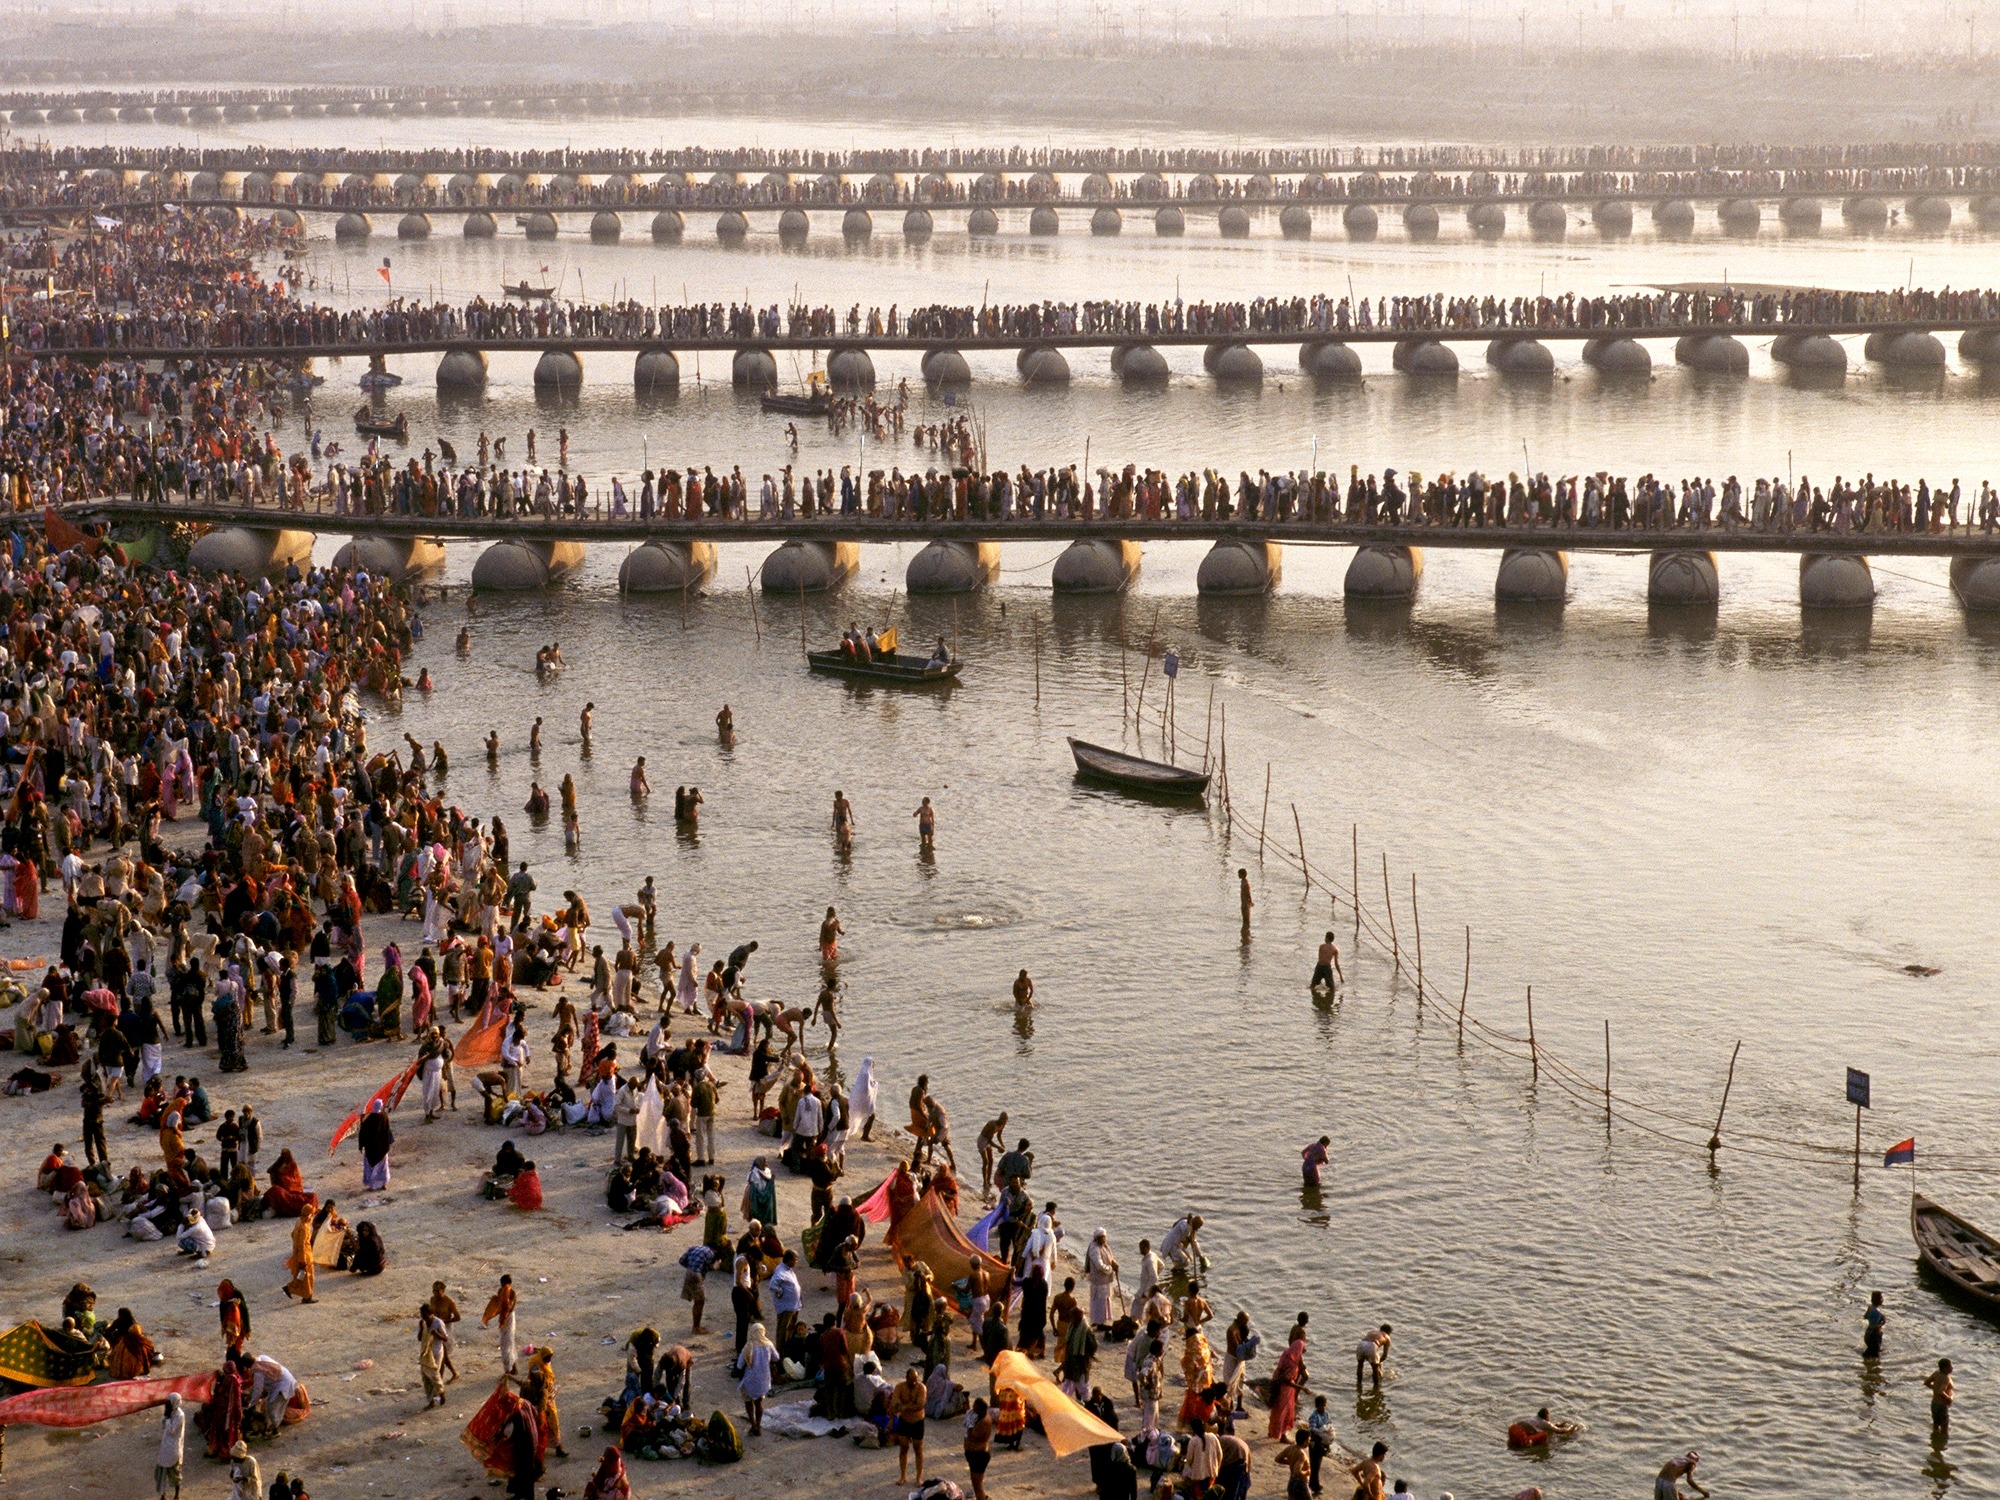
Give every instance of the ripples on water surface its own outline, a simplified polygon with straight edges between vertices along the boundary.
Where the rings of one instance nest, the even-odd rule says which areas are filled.
[[[1124,1255],[1190,1205],[1207,1215],[1222,1313],[1246,1305],[1272,1340],[1300,1306],[1314,1311],[1315,1367],[1349,1441],[1385,1440],[1419,1492],[1636,1495],[1666,1455],[1694,1445],[1717,1493],[1905,1494],[2000,1487],[1995,1332],[1917,1285],[1902,1174],[1801,1165],[1726,1149],[1720,1161],[1600,1119],[1511,1058],[1468,1046],[1339,921],[1351,986],[1331,1009],[1303,990],[1327,902],[1209,813],[1140,807],[1074,784],[1064,734],[1117,741],[1122,673],[1154,630],[1183,654],[1178,721],[1198,745],[1210,686],[1226,710],[1237,805],[1254,820],[1270,764],[1272,834],[1343,873],[1355,824],[1371,903],[1386,847],[1407,944],[1409,871],[1420,873],[1427,971],[1454,985],[1471,923],[1473,1013],[1523,1035],[1530,983],[1540,1043],[1596,1077],[1609,1017],[1620,1094],[1687,1119],[1673,1134],[1705,1137],[1734,1041],[1744,1042],[1724,1134],[1851,1141],[1841,1069],[1874,1073],[1870,1151],[1914,1132],[1922,1152],[1980,1153],[1993,1137],[1994,734],[1997,636],[1964,620],[1935,561],[1891,561],[1871,621],[1803,621],[1792,558],[1724,556],[1720,613],[1690,621],[1646,610],[1644,557],[1577,557],[1565,613],[1495,615],[1490,554],[1434,553],[1415,609],[1384,615],[1342,605],[1343,550],[1289,549],[1281,592],[1255,603],[1195,600],[1196,543],[1151,548],[1139,588],[1122,602],[1051,601],[1048,545],[1008,545],[1001,585],[983,599],[892,602],[913,640],[955,628],[970,669],[951,699],[883,695],[807,678],[795,602],[763,600],[761,648],[743,582],[763,549],[731,544],[705,601],[619,600],[613,547],[550,598],[481,601],[471,660],[454,657],[455,598],[419,653],[439,691],[383,723],[452,749],[451,795],[479,812],[500,808],[547,891],[575,882],[599,909],[658,875],[664,932],[708,949],[759,936],[755,991],[809,1001],[818,910],[835,901],[848,928],[845,1068],[877,1054],[892,1118],[915,1071],[929,1070],[966,1146],[989,1113],[1009,1106],[1078,1245],[1101,1222]],[[1479,370],[1441,391],[1375,374],[1362,389],[1313,392],[1273,347],[1262,393],[1215,393],[1183,350],[1171,392],[1128,396],[1089,355],[1067,393],[1018,391],[1009,356],[974,356],[973,403],[997,463],[1128,460],[1174,466],[1384,465],[1568,470],[1879,473],[1977,481],[1995,471],[1991,391],[1957,369],[1938,388],[1902,389],[1864,366],[1837,392],[1791,391],[1759,352],[1749,382],[1703,382],[1666,364],[1646,387],[1606,391],[1558,345],[1567,380],[1523,389]],[[1341,292],[1586,290],[1729,275],[1843,286],[1986,284],[1991,245],[1976,235],[1760,239],[1483,244],[1320,239],[1157,242],[1143,223],[1118,238],[904,244],[885,214],[870,251],[845,251],[826,219],[806,252],[716,249],[697,215],[682,248],[653,248],[633,215],[622,246],[465,244],[444,219],[429,244],[313,245],[316,274],[370,295],[384,253],[403,293],[481,294],[547,260],[592,294],[733,299],[862,303]],[[655,460],[776,467],[781,435],[686,359],[680,399],[641,410],[626,357],[590,361],[580,407],[537,408],[526,358],[498,357],[484,404],[438,414],[425,358],[390,402],[454,441],[567,424],[576,462],[598,479]],[[527,722],[552,725],[540,777],[577,772],[584,806],[582,857],[525,823]],[[845,597],[804,606],[810,637],[887,615],[913,547],[878,547]],[[1546,1402],[1589,1422],[1590,1436],[1543,1462],[1503,1453],[1505,1424]],[[1379,1407],[1340,1396],[1355,1333],[1393,1321],[1398,1374]],[[1942,1353],[1958,1361],[1963,1419],[1943,1459],[1930,1451],[1921,1376]],[[1931,1172],[1927,1186],[1977,1220],[2000,1223],[2000,1187],[1987,1174]],[[397,125],[387,141],[544,141],[551,126]],[[1872,1382],[1855,1355],[1868,1290],[1888,1292],[1890,1355]],[[1323,1131],[1335,1139],[1325,1200],[1301,1202],[1296,1151]],[[699,783],[709,804],[699,839],[677,838],[666,810],[675,783]],[[853,860],[835,858],[826,825],[836,785],[860,816]],[[913,460],[809,436],[802,464]],[[911,810],[928,793],[942,814],[936,863],[918,861]],[[1259,878],[1256,939],[1236,941],[1236,866]],[[333,369],[321,420],[344,437],[354,363]],[[1040,986],[1033,1027],[1016,1027],[1006,992],[1023,964]],[[535,646],[558,637],[573,667],[546,687],[527,670]],[[635,811],[624,778],[643,752],[659,792]],[[741,729],[734,752],[717,750],[710,718],[726,698]],[[574,143],[644,139],[594,121],[561,130]],[[596,755],[579,762],[573,724],[596,701]],[[756,131],[666,127],[662,141],[746,139]],[[479,747],[490,726],[509,746],[496,775]],[[883,378],[915,377],[915,358],[885,356]],[[449,576],[464,581],[474,549],[454,545]]]

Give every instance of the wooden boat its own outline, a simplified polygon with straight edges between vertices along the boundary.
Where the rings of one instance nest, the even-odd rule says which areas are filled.
[[[761,398],[761,410],[767,414],[782,414],[794,416],[823,417],[829,412],[831,398],[825,391],[818,391],[807,395],[764,394]]]
[[[358,383],[361,388],[369,390],[382,390],[393,389],[403,383],[402,377],[391,372],[371,369],[359,378]]]
[[[368,407],[364,405],[355,412],[354,420],[357,431],[364,436],[392,438],[401,442],[408,442],[408,418],[406,413],[399,413],[393,420],[380,418],[373,415]]]
[[[1079,777],[1130,792],[1156,796],[1205,798],[1210,779],[1207,773],[1145,759],[1069,737]]]
[[[959,678],[961,663],[955,660],[937,664],[924,656],[896,653],[895,631],[891,630],[882,637],[882,646],[864,663],[838,649],[807,652],[808,665],[814,671],[845,677],[856,681],[915,688],[936,688],[954,686]]]
[[[1918,1194],[1912,1194],[1911,1227],[1922,1265],[1965,1301],[1990,1316],[2000,1317],[2000,1240],[1980,1230],[1956,1214]]]
[[[505,296],[526,300],[551,300],[555,288],[551,286],[536,287],[529,284],[524,280],[518,283],[512,284],[503,283],[503,292]]]

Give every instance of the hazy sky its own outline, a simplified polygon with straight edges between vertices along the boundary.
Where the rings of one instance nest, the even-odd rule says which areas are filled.
[[[384,0],[350,11],[315,0],[0,0],[0,16],[241,17],[280,22],[309,17],[316,26],[416,24],[428,30],[485,23],[532,23],[569,28],[623,23],[752,31],[896,28],[905,31],[1028,31],[1077,36],[1177,36],[1190,41],[1253,41],[1288,32],[1335,41],[1455,42],[1549,50],[1670,46],[1722,52],[1870,53],[1875,52],[1988,53],[2000,39],[2000,0],[1356,0],[1156,0],[1144,5],[1103,0]]]

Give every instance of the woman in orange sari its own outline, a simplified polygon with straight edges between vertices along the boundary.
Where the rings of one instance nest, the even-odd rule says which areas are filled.
[[[309,1202],[300,1207],[292,1233],[290,1254],[283,1265],[292,1275],[284,1289],[288,1298],[297,1297],[308,1305],[314,1302],[315,1263],[313,1253],[313,1205]]]
[[[186,1151],[182,1127],[182,1110],[177,1102],[168,1107],[163,1114],[159,1135],[160,1149],[167,1169],[171,1172],[179,1169],[186,1157]]]
[[[317,1206],[317,1196],[306,1190],[300,1170],[290,1149],[285,1148],[272,1166],[269,1173],[270,1185],[266,1194],[267,1211],[274,1217],[297,1214],[301,1208],[310,1209]]]
[[[117,1319],[108,1333],[111,1348],[107,1371],[114,1380],[138,1379],[149,1375],[159,1359],[155,1347],[129,1310],[121,1308]]]

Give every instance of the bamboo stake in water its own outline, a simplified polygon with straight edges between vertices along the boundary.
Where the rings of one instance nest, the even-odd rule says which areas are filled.
[[[1296,804],[1292,803],[1292,807],[1298,839],[1301,870],[1305,880],[1306,890],[1310,890],[1312,883],[1310,868],[1307,862],[1301,824]]]
[[[1036,708],[1039,708],[1040,696],[1040,668],[1041,656],[1040,633],[1040,623],[1038,618],[1034,623],[1034,700]]]
[[[1222,781],[1226,822],[1233,823],[1233,806],[1227,762],[1226,737],[1226,703],[1221,711],[1219,754],[1219,772]]]
[[[749,597],[753,615],[753,626],[756,632],[757,645],[761,646],[761,623],[755,587],[750,568],[746,564],[746,591]]]
[[[1354,943],[1358,954],[1361,917],[1361,910],[1359,902],[1358,853],[1358,823],[1352,825],[1352,861],[1351,894],[1354,902],[1355,922],[1355,932]]]
[[[1143,702],[1145,690],[1149,680],[1161,606],[1156,606],[1156,613],[1146,641],[1144,664],[1142,668],[1142,678],[1134,710],[1135,718],[1143,715]]]
[[[1211,682],[1208,698],[1207,712],[1204,735],[1203,770],[1207,771],[1210,764],[1210,744],[1214,725],[1215,695],[1215,683]]]
[[[1411,878],[1413,914],[1416,951],[1416,977],[1418,1008],[1421,1013],[1424,995],[1423,966],[1420,912],[1418,908],[1417,879],[1413,871]]]
[[[1527,989],[1527,1008],[1531,1061],[1534,1078],[1538,1083],[1539,1075],[1539,1057],[1536,1037],[1532,999],[1532,984]]]
[[[1607,1137],[1609,1137],[1612,1123],[1612,1080],[1611,1029],[1607,1017],[1604,1022],[1605,1048],[1605,1083],[1604,1087],[1605,1105],[1605,1121],[1607,1128]]]
[[[1471,945],[1471,930],[1468,924],[1465,931],[1465,953],[1464,978],[1458,1017],[1458,1038],[1462,1048],[1466,1006],[1469,995],[1469,980]]]
[[[1391,897],[1387,856],[1384,850],[1382,857],[1382,867],[1385,903],[1392,936],[1392,953],[1394,960],[1394,974],[1400,977],[1400,945]]]
[[[1259,830],[1258,856],[1260,865],[1263,859],[1271,779],[1271,764],[1267,762],[1267,774]]]
[[[1708,1147],[1712,1157],[1721,1147],[1720,1130],[1733,1082],[1733,1074],[1741,1047],[1740,1038],[1733,1049],[1717,1119]]]

